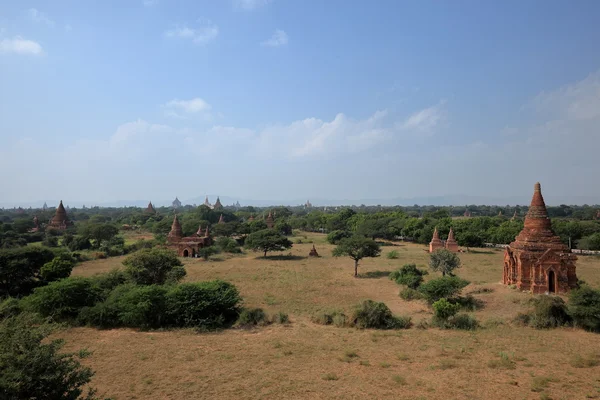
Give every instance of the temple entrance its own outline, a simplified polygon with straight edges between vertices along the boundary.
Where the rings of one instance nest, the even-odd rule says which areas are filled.
[[[548,292],[550,293],[554,293],[556,292],[555,281],[555,275],[554,271],[550,270],[549,272],[548,270]]]
[[[187,249],[186,248],[183,252],[183,257],[189,257],[189,253]]]

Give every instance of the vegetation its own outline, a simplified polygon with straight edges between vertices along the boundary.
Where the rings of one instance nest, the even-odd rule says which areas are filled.
[[[182,279],[186,274],[185,270],[182,263],[173,251],[164,249],[154,248],[156,249],[143,249],[126,258],[122,263],[126,267],[125,272],[132,281],[138,284],[147,285],[156,284],[173,283]]]
[[[600,333],[600,289],[594,289],[584,284],[582,287],[571,292],[569,296],[569,300],[568,311],[575,325],[587,330]]]
[[[532,300],[533,306],[533,310],[526,314],[522,314],[517,317],[520,321],[537,329],[545,329],[554,328],[571,324],[572,319],[568,312],[567,306],[564,300],[557,296],[544,296],[539,296]]]
[[[429,265],[432,270],[437,272],[441,272],[443,276],[447,275],[452,276],[454,275],[453,271],[460,267],[460,259],[457,254],[450,251],[446,249],[439,249],[431,253],[430,257],[430,261]]]
[[[0,250],[0,298],[8,296],[23,296],[29,294],[34,288],[43,284],[43,280],[39,273],[45,264],[52,261],[55,256],[53,251],[47,248],[39,247],[18,247],[20,248],[4,249]]]
[[[52,326],[41,322],[28,314],[21,315],[4,319],[0,323],[0,368],[2,372],[0,379],[0,392],[5,399],[47,399],[68,400],[83,399],[90,400],[95,398],[93,389],[85,390],[94,374],[90,368],[82,366],[79,360],[87,352],[71,353],[60,353],[63,342],[57,339],[47,340],[48,335],[54,330]]]
[[[383,303],[370,300],[366,300],[356,306],[350,318],[351,324],[359,328],[390,329],[408,329],[411,325],[411,319],[406,317],[400,317],[394,316],[389,308]]]
[[[397,270],[392,272],[389,276],[391,280],[394,280],[397,284],[406,286],[410,289],[416,289],[420,286],[424,279],[423,277],[429,273],[426,271],[424,271],[417,268],[416,264],[406,264]]]
[[[282,251],[292,247],[292,242],[279,232],[272,229],[266,229],[249,234],[245,241],[245,247],[251,250],[258,251],[262,251],[265,258],[269,251]]]
[[[431,304],[443,298],[449,299],[458,295],[463,288],[467,286],[470,282],[455,276],[444,277],[431,280],[421,285],[418,290],[426,301],[427,300]]]
[[[359,261],[366,257],[378,257],[380,253],[380,247],[374,240],[366,238],[362,236],[355,235],[355,236],[349,238],[345,238],[339,241],[339,243],[333,251],[333,255],[337,257],[342,256],[347,256],[354,260],[354,276],[358,277],[358,269]]]

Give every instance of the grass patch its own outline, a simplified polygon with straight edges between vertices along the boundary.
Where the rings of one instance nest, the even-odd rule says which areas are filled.
[[[494,369],[503,369],[510,370],[516,368],[516,363],[508,354],[504,352],[499,352],[499,358],[488,361],[488,367]]]
[[[579,368],[589,368],[594,367],[600,365],[600,356],[596,354],[586,357],[580,355],[576,355],[572,357],[569,363],[572,367]]]
[[[392,271],[379,270],[375,270],[377,271],[370,271],[363,273],[359,273],[356,278],[369,279],[376,279],[384,277],[388,277],[391,272]]]
[[[386,258],[389,259],[397,259],[399,258],[399,254],[397,250],[392,250],[386,254]]]
[[[394,375],[392,378],[394,382],[395,382],[400,385],[404,385],[403,386],[407,384],[406,378],[403,377],[399,375]]]
[[[551,377],[539,376],[533,378],[532,383],[531,391],[536,392],[541,392],[548,387],[551,382],[556,382],[556,380]]]
[[[334,373],[327,373],[322,376],[322,379],[326,381],[335,381],[339,379],[339,377]]]

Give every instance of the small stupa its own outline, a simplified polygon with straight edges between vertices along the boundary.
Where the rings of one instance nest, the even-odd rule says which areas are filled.
[[[146,209],[145,210],[146,213],[152,214],[156,213],[155,209],[153,205],[150,201]]]
[[[451,227],[445,244],[445,248],[450,251],[453,252],[457,252],[459,251],[459,247],[457,241],[455,240],[454,233],[452,228]]]
[[[309,253],[309,256],[312,257],[319,257],[319,255],[314,245],[314,243],[312,247],[312,248]]]
[[[48,229],[58,229],[63,230],[67,228],[70,223],[68,219],[66,211],[64,206],[62,200],[61,200],[59,205],[56,210],[55,214],[48,224]]]
[[[224,224],[225,222],[223,215],[224,214],[221,214],[219,219],[218,224]]]
[[[250,216],[247,221],[250,222],[254,221],[255,219],[253,215],[250,215]]]
[[[209,203],[208,195],[207,197],[206,195],[205,200],[203,204],[204,205],[210,208],[212,208],[212,206],[210,202]]]
[[[223,205],[222,205],[219,197],[217,197],[217,199],[213,207],[214,210],[218,210],[223,209]]]
[[[438,227],[435,227],[432,239],[429,245],[429,252],[431,253],[439,249],[445,248],[444,247],[444,243],[440,240],[439,235],[437,228]]]
[[[272,211],[270,211],[265,221],[268,228],[271,229],[274,227],[274,221],[273,216],[271,212]]]

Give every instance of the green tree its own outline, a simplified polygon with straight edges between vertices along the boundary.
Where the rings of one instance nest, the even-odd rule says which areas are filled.
[[[0,298],[7,296],[14,296],[19,297],[30,293],[35,287],[40,285],[40,270],[46,263],[51,261],[55,255],[50,249],[41,247],[20,247],[22,248],[6,249],[0,250]]]
[[[177,282],[185,276],[186,272],[181,262],[173,251],[158,248],[152,249],[143,249],[127,257],[123,262],[125,267],[125,272],[134,283],[145,285],[171,283]]]
[[[263,251],[265,258],[268,251],[282,251],[292,247],[292,242],[279,232],[273,229],[266,229],[252,233],[245,239],[245,248],[257,251]]]
[[[442,272],[443,277],[447,275],[453,276],[453,271],[458,268],[459,268],[461,264],[460,259],[456,254],[446,249],[439,249],[430,254],[430,259],[429,266],[433,271]]]
[[[343,256],[348,256],[354,260],[354,277],[358,276],[358,269],[359,261],[366,257],[378,257],[381,251],[380,246],[373,240],[362,236],[356,235],[352,237],[342,239],[333,251],[333,255],[336,257]]]
[[[54,258],[52,261],[44,264],[40,270],[40,274],[41,278],[47,282],[49,282],[68,277],[71,273],[74,266],[76,262],[71,255],[67,253],[64,253]]]
[[[51,341],[45,340],[54,328],[50,325],[42,323],[29,314],[22,314],[15,317],[7,318],[0,323],[0,368],[2,372],[0,376],[0,392],[3,399],[73,400],[78,399],[95,399],[94,390],[90,388],[84,395],[84,389],[89,383],[94,373],[90,368],[81,365],[79,359],[87,354],[84,350],[77,353],[59,353],[64,341],[56,339]]]
[[[390,279],[395,281],[397,284],[404,285],[412,289],[416,289],[420,286],[423,281],[423,276],[428,274],[428,272],[421,270],[417,268],[416,264],[412,263],[403,265],[399,270],[393,271],[390,275]]]

